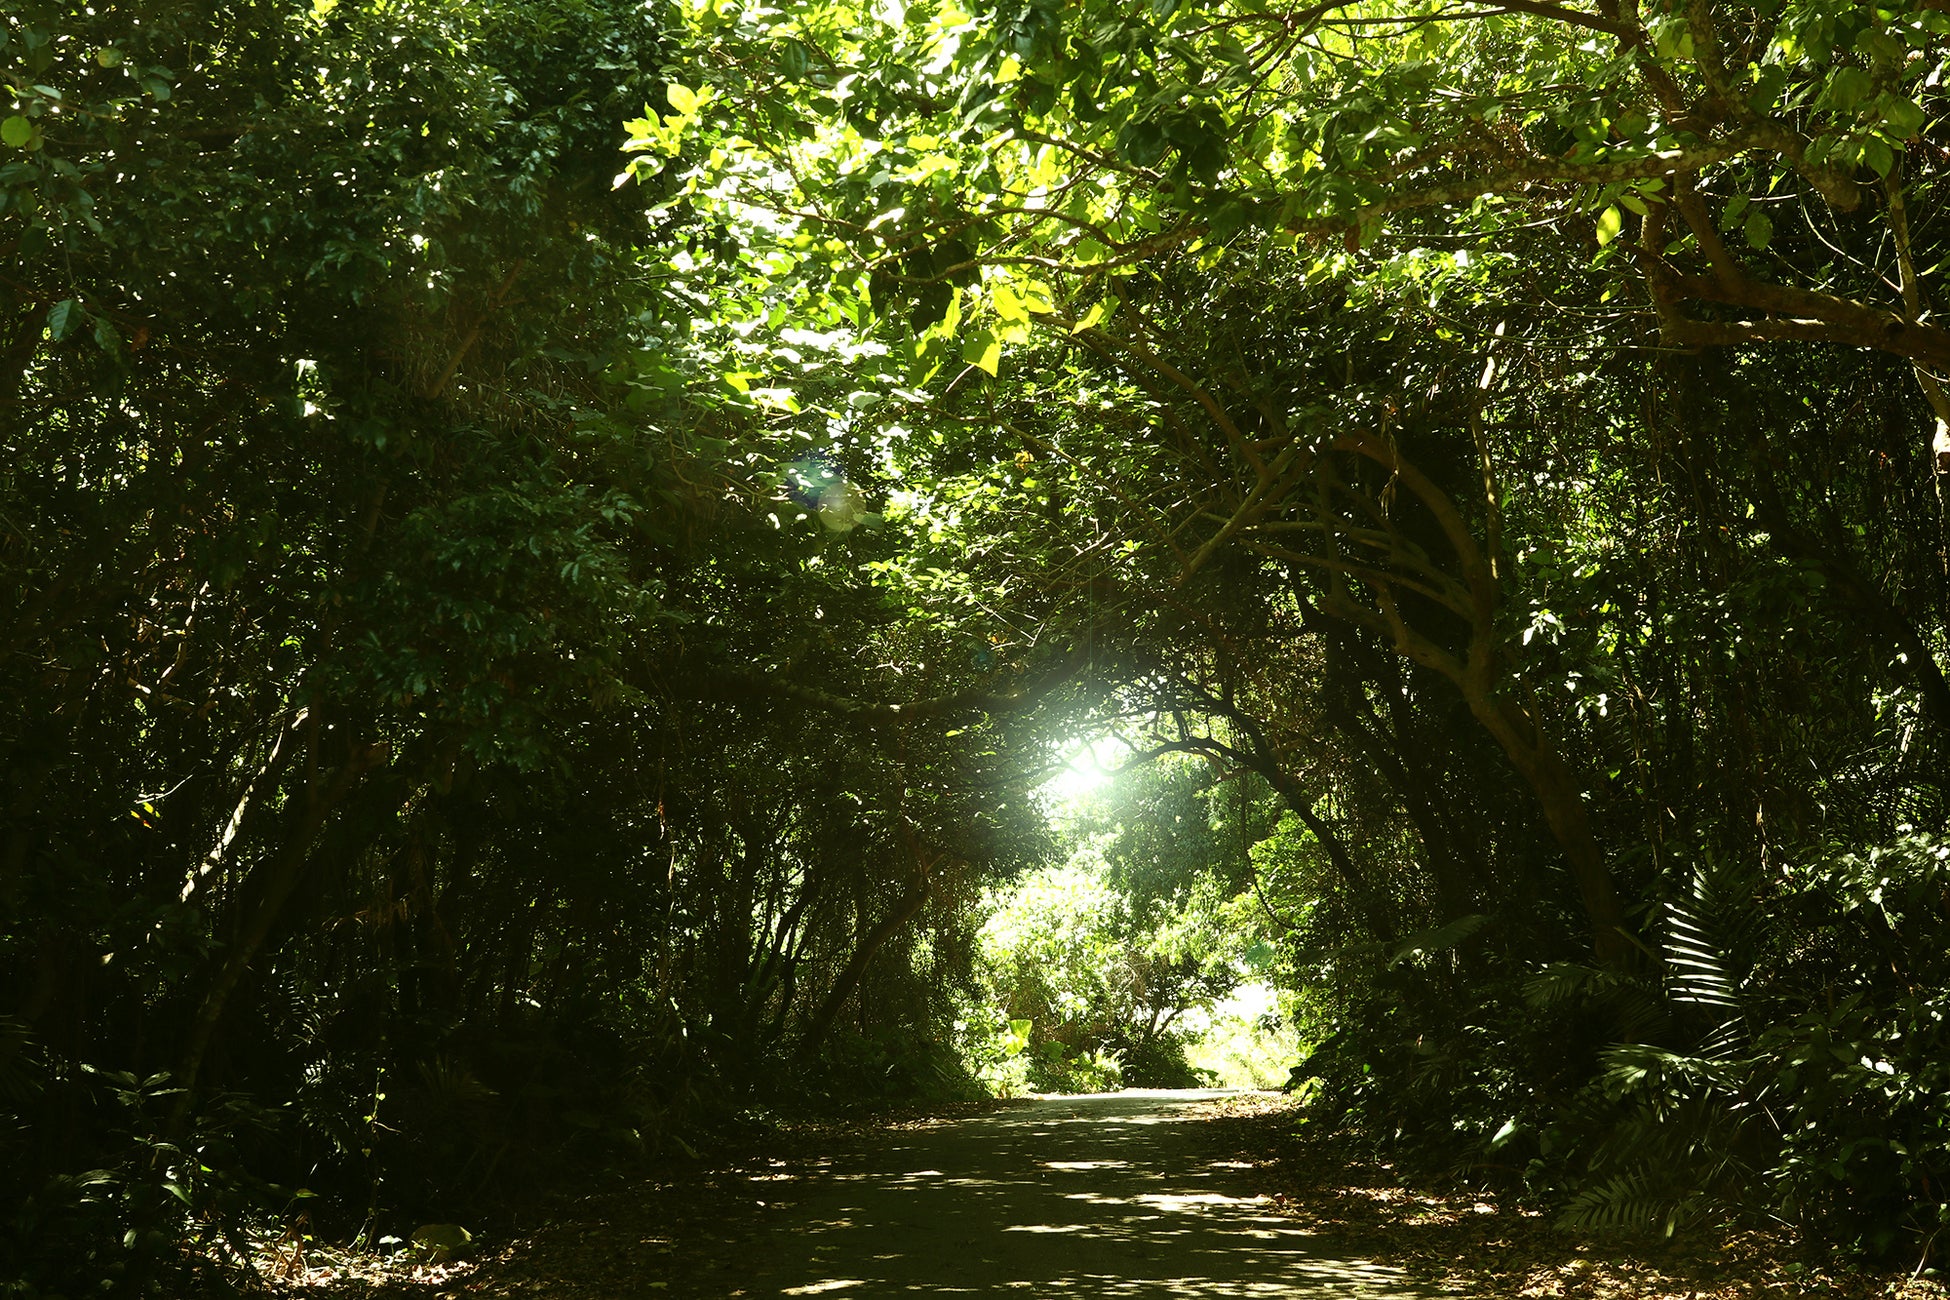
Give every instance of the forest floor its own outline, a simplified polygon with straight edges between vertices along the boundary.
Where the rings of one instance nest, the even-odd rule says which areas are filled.
[[[1820,1262],[1787,1238],[1746,1232],[1666,1240],[1564,1232],[1514,1199],[1408,1177],[1295,1127],[1289,1100],[1268,1094],[1129,1093],[1095,1097],[1039,1098],[930,1118],[788,1127],[757,1152],[661,1171],[658,1177],[560,1198],[479,1242],[473,1257],[433,1266],[313,1252],[279,1289],[304,1300],[606,1300],[647,1294],[688,1297],[1005,1293],[1126,1298],[1280,1296],[1388,1300],[1433,1296],[1607,1300],[1733,1300],[1737,1297],[1946,1300],[1950,1292],[1932,1280]]]

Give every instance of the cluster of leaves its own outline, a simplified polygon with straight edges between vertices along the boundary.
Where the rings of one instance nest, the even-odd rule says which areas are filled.
[[[1950,1201],[1941,1192],[1950,1162],[1950,1110],[1944,1064],[1946,879],[1950,877],[1950,845],[1933,836],[1909,836],[1863,855],[1809,859],[1771,882],[1744,866],[1704,866],[1664,905],[1663,1000],[1641,998],[1658,1016],[1643,1026],[1645,1041],[1606,1048],[1598,1079],[1566,1113],[1565,1131],[1583,1139],[1592,1179],[1564,1214],[1573,1223],[1677,1226],[1732,1206],[1762,1204],[1789,1223],[1818,1224],[1845,1243],[1880,1256],[1916,1239],[1932,1240],[1950,1220]]]
[[[1077,796],[1057,815],[1071,846],[1067,860],[1031,873],[995,893],[982,934],[978,989],[965,1032],[977,1071],[1002,1091],[1085,1092],[1120,1086],[1183,1087],[1211,1081],[1188,1062],[1186,1052],[1215,1007],[1253,973],[1251,957],[1270,951],[1263,942],[1264,920],[1240,891],[1244,854],[1232,790],[1213,786],[1208,766],[1182,757],[1132,764],[1102,793]]]

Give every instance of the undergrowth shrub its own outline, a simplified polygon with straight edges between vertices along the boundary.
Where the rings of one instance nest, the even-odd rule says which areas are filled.
[[[953,1045],[923,1035],[887,1031],[870,1033],[836,1033],[828,1040],[818,1060],[800,1064],[777,1090],[783,1101],[829,1109],[844,1109],[893,1103],[970,1101],[989,1094]]]
[[[1768,874],[1747,863],[1704,861],[1651,901],[1649,969],[1631,974],[1563,962],[1525,972],[1458,937],[1388,953],[1342,948],[1330,1032],[1293,1073],[1309,1092],[1308,1123],[1351,1127],[1398,1156],[1459,1175],[1502,1177],[1560,1202],[1566,1226],[1677,1231],[1701,1221],[1787,1223],[1872,1256],[1907,1250],[1924,1263],[1941,1255],[1950,1218],[1950,838],[1916,834],[1860,854],[1821,855]]]
[[[187,1123],[181,1136],[172,1136],[171,1106],[179,1091],[166,1073],[145,1077],[81,1066],[55,1101],[95,1112],[97,1139],[72,1152],[72,1167],[33,1175],[19,1164],[12,1170],[24,1183],[8,1190],[6,1230],[0,1233],[0,1295],[13,1300],[50,1300],[94,1292],[137,1297],[174,1297],[203,1292],[230,1293],[248,1274],[253,1230],[272,1206],[290,1197],[249,1171],[249,1150],[278,1129],[278,1115],[239,1094],[216,1095]]]
[[[1770,877],[1747,865],[1705,863],[1661,904],[1661,988],[1671,1012],[1662,1038],[1614,1044],[1603,1053],[1601,1070],[1566,1112],[1582,1159],[1583,1185],[1563,1216],[1572,1225],[1677,1228],[1702,1217],[1763,1217],[1818,1229],[1826,1239],[1876,1255],[1910,1249],[1926,1261],[1939,1253],[1950,1212],[1950,897],[1950,839],[1913,835],[1865,853],[1811,859]]]
[[[1604,1034],[1585,1009],[1566,999],[1528,997],[1529,978],[1521,965],[1490,944],[1497,927],[1478,915],[1413,937],[1387,950],[1372,944],[1340,947],[1329,956],[1339,989],[1321,1027],[1327,1031],[1293,1071],[1290,1083],[1307,1089],[1309,1122],[1356,1133],[1374,1146],[1429,1169],[1473,1180],[1513,1179],[1556,1142],[1556,1107],[1587,1079]]]

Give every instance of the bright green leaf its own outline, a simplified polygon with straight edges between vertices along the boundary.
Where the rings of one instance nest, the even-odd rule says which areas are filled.
[[[1072,335],[1097,327],[1110,315],[1110,300],[1104,299],[1091,306],[1084,316],[1074,324],[1071,330]]]
[[[1596,236],[1601,247],[1607,245],[1617,238],[1622,229],[1622,215],[1618,206],[1614,205],[1607,207],[1600,215],[1597,221]]]
[[[962,353],[964,362],[983,370],[993,377],[998,374],[1001,351],[1000,342],[991,331],[983,330],[970,335],[964,342]]]
[[[991,290],[991,300],[999,319],[1005,322],[1026,322],[1029,318],[1029,312],[1022,300],[1008,284],[996,283]]]
[[[9,147],[24,147],[33,136],[32,124],[26,117],[19,115],[12,115],[0,122],[0,142]]]

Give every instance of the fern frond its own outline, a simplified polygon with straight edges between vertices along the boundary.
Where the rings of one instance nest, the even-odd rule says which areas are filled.
[[[1606,989],[1617,977],[1609,972],[1572,962],[1556,962],[1548,965],[1525,981],[1522,991],[1527,1004],[1537,1010],[1567,1005]]]
[[[1765,920],[1758,898],[1757,882],[1751,866],[1708,861],[1695,869],[1682,896],[1668,902],[1664,909],[1664,962],[1671,1001],[1733,1013],[1721,1020],[1707,1041],[1713,1046],[1705,1055],[1728,1056],[1746,1041],[1743,995],[1747,972],[1753,968],[1755,939]]]
[[[1663,1221],[1674,1206],[1674,1198],[1657,1188],[1650,1172],[1640,1168],[1619,1174],[1578,1193],[1559,1216],[1558,1226],[1576,1229],[1643,1229]]]
[[[1571,1229],[1640,1231],[1656,1229],[1669,1238],[1716,1203],[1713,1197],[1683,1189],[1662,1175],[1661,1169],[1648,1161],[1578,1193],[1559,1216],[1558,1226]]]
[[[1490,920],[1489,915],[1477,913],[1457,918],[1442,925],[1425,930],[1403,941],[1391,956],[1387,964],[1390,969],[1408,959],[1434,954],[1453,947],[1484,927]]]

